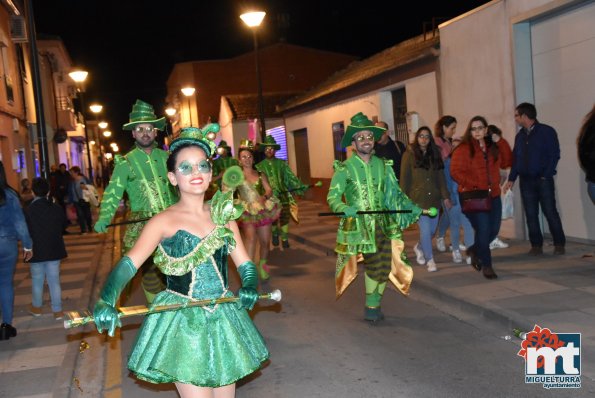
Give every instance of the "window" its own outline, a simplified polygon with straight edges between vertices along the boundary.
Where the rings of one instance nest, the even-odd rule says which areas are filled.
[[[0,42],[0,54],[2,58],[2,74],[4,78],[4,83],[6,91],[7,100],[10,104],[14,102],[14,94],[13,87],[12,78],[9,73],[10,71],[8,59],[8,49],[4,43]]]
[[[332,129],[334,149],[334,156],[335,160],[344,161],[347,157],[346,152],[346,148],[341,148],[341,142],[344,135],[344,122],[337,122],[332,124]]]
[[[286,132],[284,126],[281,126],[270,129],[267,129],[267,135],[273,136],[276,142],[276,143],[280,145],[280,149],[275,152],[275,157],[280,159],[287,160],[288,156],[287,155]]]

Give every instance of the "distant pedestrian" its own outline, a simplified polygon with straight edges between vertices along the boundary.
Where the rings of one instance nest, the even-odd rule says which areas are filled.
[[[0,305],[2,313],[2,322],[0,326],[0,340],[6,340],[17,335],[17,329],[12,326],[14,306],[14,289],[13,282],[18,253],[18,240],[22,244],[24,261],[28,261],[32,256],[32,242],[22,210],[17,192],[8,185],[5,170],[2,161],[0,161]]]
[[[500,140],[506,140],[503,138],[503,134],[500,128],[493,124],[489,124],[487,128],[487,135],[491,138],[494,143],[496,143]],[[505,242],[503,241],[497,236],[491,241],[489,246],[490,250],[507,248],[510,246]],[[500,169],[500,178],[497,183],[502,186],[506,181],[509,170]],[[502,212],[501,210],[499,220],[497,221],[498,227],[498,234],[501,226]],[[506,194],[502,192],[502,200],[504,204],[504,195],[509,194],[508,190]],[[509,147],[508,141],[505,142]]]
[[[587,191],[591,200],[595,205],[595,104],[588,115],[586,116],[577,140],[577,145],[579,162],[586,175]]]
[[[35,196],[31,204],[24,212],[33,243],[34,254],[30,261],[30,268],[32,280],[32,304],[29,311],[33,316],[40,316],[42,312],[44,283],[46,280],[50,292],[51,308],[56,320],[62,319],[63,315],[62,306],[60,278],[60,263],[67,255],[62,231],[67,221],[61,207],[53,202],[48,196],[49,190],[49,184],[44,178],[34,178],[32,188]]]
[[[81,234],[85,234],[92,231],[92,217],[89,203],[85,201],[81,185],[81,183],[85,184],[89,182],[85,176],[81,174],[81,169],[77,165],[70,168],[71,180],[69,187],[69,199],[76,209],[77,219],[81,230]]]
[[[376,156],[393,162],[392,166],[396,177],[400,179],[400,173],[402,157],[406,150],[406,145],[398,140],[393,140],[390,136],[390,132],[388,124],[383,121],[379,121],[374,124],[385,129],[386,129],[380,139],[375,143],[374,148],[375,154]]]
[[[29,180],[28,178],[25,178],[21,180],[21,187],[20,194],[21,202],[23,206],[23,208],[25,208],[30,204],[34,197],[33,191],[32,191]]]
[[[454,116],[448,115],[443,115],[436,123],[434,127],[434,142],[440,148],[440,152],[443,162],[450,156],[454,147],[453,138],[456,132],[457,120]],[[445,236],[450,224],[449,211],[443,207],[441,211],[436,234],[436,247],[438,251],[445,252],[447,248],[446,247]]]
[[[547,221],[554,244],[554,255],[561,255],[565,253],[565,246],[566,240],[560,216],[556,207],[554,175],[556,175],[556,169],[560,156],[560,148],[556,130],[548,125],[540,123],[537,119],[537,111],[533,104],[524,102],[518,105],[515,110],[515,121],[521,128],[515,138],[512,167],[507,181],[502,188],[504,192],[511,189],[518,176],[520,179],[520,188],[522,201],[525,213],[531,247],[529,255],[541,255],[543,251],[543,236],[539,219],[539,210],[540,206]]]

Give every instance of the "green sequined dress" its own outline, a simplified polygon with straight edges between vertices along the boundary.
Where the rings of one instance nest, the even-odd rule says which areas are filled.
[[[238,309],[236,303],[223,303],[204,307],[194,307],[148,315],[144,320],[129,358],[128,368],[140,379],[155,383],[165,383],[178,382],[207,387],[217,387],[231,384],[259,369],[262,363],[270,356],[262,337],[245,309]],[[189,302],[193,299],[205,299],[232,296],[232,292],[228,290],[227,256],[234,247],[233,232],[221,225],[217,225],[214,230],[202,239],[181,229],[173,236],[162,241],[157,250],[154,261],[167,278],[167,290],[158,294],[153,302],[155,306]]]

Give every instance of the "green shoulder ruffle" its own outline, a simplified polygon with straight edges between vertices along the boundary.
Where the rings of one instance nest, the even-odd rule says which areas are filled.
[[[242,214],[242,209],[233,205],[233,191],[223,192],[217,191],[211,201],[211,216],[216,226],[210,233],[197,243],[195,247],[189,252],[181,257],[173,257],[167,254],[161,244],[158,247],[154,257],[154,262],[163,273],[167,275],[181,276],[189,272],[199,264],[206,262],[218,249],[227,243],[227,254],[231,253],[236,247],[233,231],[225,226],[230,220],[236,219]]]

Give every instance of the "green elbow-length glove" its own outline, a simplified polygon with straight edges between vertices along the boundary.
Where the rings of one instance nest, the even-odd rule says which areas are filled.
[[[115,307],[118,298],[124,288],[137,272],[136,268],[129,257],[123,256],[120,260],[110,274],[102,289],[99,299],[94,307],[93,316],[98,332],[102,333],[104,329],[108,331],[108,335],[113,337],[116,327],[122,327],[121,322]]]
[[[257,291],[258,281],[257,271],[254,262],[250,261],[246,261],[237,268],[242,282],[242,286],[239,290],[238,295],[239,295],[238,308],[245,308],[251,311],[258,299],[258,295]]]

